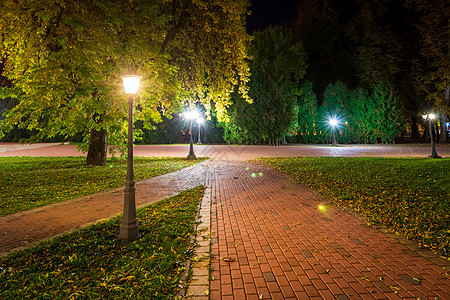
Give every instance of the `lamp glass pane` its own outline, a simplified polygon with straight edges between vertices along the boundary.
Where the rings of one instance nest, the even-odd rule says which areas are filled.
[[[136,94],[139,87],[141,76],[135,75],[126,75],[122,77],[124,89],[126,94]]]

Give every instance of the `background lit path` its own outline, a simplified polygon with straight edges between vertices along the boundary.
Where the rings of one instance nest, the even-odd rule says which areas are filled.
[[[197,156],[205,156],[223,160],[247,160],[259,157],[280,156],[338,156],[351,157],[362,156],[391,157],[426,157],[431,154],[430,145],[426,144],[415,144],[413,145],[341,145],[337,147],[315,145],[289,145],[276,147],[268,146],[252,146],[208,145],[194,145],[195,152]],[[21,145],[17,143],[0,143],[0,156],[80,156],[85,155],[78,151],[75,145],[47,144]],[[134,156],[181,157],[187,156],[189,149],[189,145],[137,145],[134,149]],[[450,144],[436,144],[437,154],[443,157],[450,157]]]
[[[207,156],[213,159],[196,166],[139,183],[137,187],[137,201],[143,205],[176,193],[180,190],[202,184],[208,186],[206,198],[212,202],[203,211],[202,219],[210,226],[206,235],[211,237],[211,262],[212,274],[210,283],[200,280],[198,274],[208,277],[204,270],[194,270],[194,279],[191,285],[198,299],[306,299],[444,299],[450,299],[450,279],[443,268],[447,263],[429,252],[418,249],[414,243],[401,244],[393,237],[366,225],[362,220],[343,211],[329,207],[326,211],[319,210],[319,204],[326,204],[320,195],[276,171],[245,161],[256,157],[269,156],[351,156],[426,157],[431,152],[428,145],[351,146],[335,147],[313,146],[285,146],[279,147],[257,146],[195,145],[196,156]],[[122,188],[112,191],[68,201],[36,210],[0,218],[0,245],[9,237],[9,242],[21,245],[54,235],[121,212],[123,197]],[[13,144],[0,144],[0,156],[76,156],[80,154],[73,145],[41,144],[30,147]],[[188,145],[135,146],[135,156],[187,156]],[[450,157],[450,145],[438,145],[438,154],[444,157]],[[47,230],[42,238],[37,232]],[[73,210],[84,213],[74,215]],[[25,241],[19,234],[26,235]],[[73,222],[66,227],[65,222]]]

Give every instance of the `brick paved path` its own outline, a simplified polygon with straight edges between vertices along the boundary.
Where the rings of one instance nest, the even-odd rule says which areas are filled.
[[[211,299],[416,299],[450,299],[450,280],[445,270],[379,231],[366,225],[363,221],[339,209],[328,207],[322,211],[318,205],[325,204],[320,196],[302,185],[293,183],[282,174],[263,167],[243,163],[223,162],[212,166],[210,183],[212,187],[211,229],[212,245],[211,252],[212,279],[210,285]]]

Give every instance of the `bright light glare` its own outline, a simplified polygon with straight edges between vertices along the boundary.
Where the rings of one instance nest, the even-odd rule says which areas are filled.
[[[433,113],[426,114],[426,113],[422,115],[423,119],[426,120],[427,118],[428,117],[430,118],[428,119],[434,120],[436,117],[437,116]]]
[[[196,123],[200,125],[204,123],[205,120],[202,118],[198,118],[196,121]]]
[[[326,210],[326,206],[322,205],[319,205],[318,207],[320,211],[325,211]]]
[[[338,125],[338,120],[335,118],[333,118],[329,120],[329,124],[334,127]]]
[[[124,89],[126,94],[136,94],[139,87],[141,76],[137,75],[124,75],[122,77]]]
[[[188,119],[193,120],[198,118],[198,112],[195,110],[189,110],[184,113],[184,117]]]

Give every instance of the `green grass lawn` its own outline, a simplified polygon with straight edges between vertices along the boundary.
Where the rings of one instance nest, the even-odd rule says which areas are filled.
[[[106,167],[92,166],[85,166],[85,157],[1,157],[0,162],[0,216],[3,216],[30,209],[62,201],[119,187],[124,184],[126,175],[126,159],[116,158],[109,158]],[[204,159],[190,160],[183,158],[149,158],[135,157],[134,162],[134,170],[135,180],[138,181],[171,172],[196,164]]]
[[[185,268],[184,263],[192,253],[190,238],[193,233],[199,203],[204,193],[204,186],[182,192],[176,196],[137,210],[139,229],[142,238],[132,242],[121,241],[117,240],[121,217],[116,217],[107,221],[40,243],[36,246],[23,251],[18,251],[0,258],[0,299],[162,299],[174,299],[179,289],[181,275]]]
[[[409,238],[417,241],[423,246],[438,250],[445,256],[449,257],[450,219],[450,159],[441,159],[383,158],[328,158],[269,158],[260,160],[320,192],[331,199],[335,204],[347,206],[359,212],[372,223],[385,226]]]

